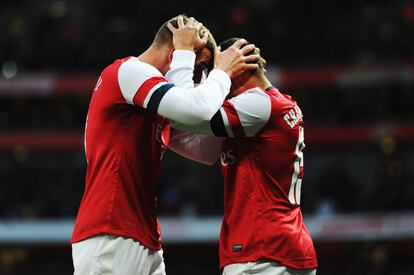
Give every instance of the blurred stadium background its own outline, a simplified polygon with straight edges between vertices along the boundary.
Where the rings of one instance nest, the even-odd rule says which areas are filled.
[[[138,54],[148,46],[160,24],[169,18],[183,12],[199,19],[212,31],[218,42],[233,36],[245,37],[259,46],[268,63],[268,73],[274,84],[282,90],[293,95],[303,109],[306,123],[305,178],[302,190],[302,206],[306,222],[314,239],[320,264],[318,274],[414,274],[414,0],[377,0],[319,1],[298,0],[178,1],[111,1],[1,0],[0,8],[0,274],[8,275],[33,274],[72,274],[71,250],[68,242],[83,190],[85,169],[83,146],[83,129],[91,90],[101,70],[116,58]],[[165,158],[162,177],[158,190],[167,272],[171,275],[204,274],[219,274],[217,241],[223,207],[222,196],[222,180],[218,168],[194,164],[169,152]]]

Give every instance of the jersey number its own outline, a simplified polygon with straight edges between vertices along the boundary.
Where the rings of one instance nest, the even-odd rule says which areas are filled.
[[[300,126],[299,127],[299,136],[295,151],[296,157],[294,164],[293,174],[289,191],[289,199],[290,203],[297,205],[301,204],[300,203],[301,189],[302,180],[303,160],[303,154],[302,150],[305,148],[304,139],[304,128]]]

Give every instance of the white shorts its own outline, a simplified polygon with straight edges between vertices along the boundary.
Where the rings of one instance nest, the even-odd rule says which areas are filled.
[[[245,275],[250,274],[271,275],[316,275],[316,269],[299,270],[284,266],[276,262],[262,261],[258,261],[256,262],[238,263],[232,264],[225,266],[223,271],[223,275]]]
[[[150,250],[133,239],[110,235],[99,235],[77,243],[72,244],[72,253],[74,268],[74,275],[103,275],[107,274],[124,275],[165,275],[165,268],[162,250],[156,251]]]

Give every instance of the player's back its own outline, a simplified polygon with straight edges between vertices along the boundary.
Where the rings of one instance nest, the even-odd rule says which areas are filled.
[[[85,131],[85,145],[86,157],[88,162],[85,189],[74,230],[72,242],[77,242],[97,234],[113,234],[133,238],[140,241],[147,247],[155,250],[160,248],[158,226],[155,214],[156,199],[154,195],[154,185],[159,175],[161,150],[161,132],[164,126],[164,119],[153,112],[127,103],[122,94],[118,78],[120,66],[130,58],[125,58],[114,62],[103,71],[94,89],[90,103]]]
[[[273,88],[264,91],[257,88],[244,93],[240,99],[234,98],[229,101],[233,106],[244,129],[244,135],[249,137],[239,137],[229,138],[224,141],[221,156],[222,169],[225,179],[225,209],[220,242],[221,266],[237,262],[244,262],[262,260],[274,260],[288,266],[300,269],[317,267],[316,257],[311,238],[303,222],[299,206],[300,202],[300,192],[303,173],[303,159],[304,137],[302,113],[296,102],[286,95],[281,94],[277,89]],[[249,125],[254,125],[256,119],[254,106],[259,101],[263,102],[258,113],[265,117],[262,127],[254,134],[249,134]],[[229,121],[234,119],[228,111],[227,116]],[[243,102],[249,105],[243,111]],[[234,134],[237,129],[233,126]]]

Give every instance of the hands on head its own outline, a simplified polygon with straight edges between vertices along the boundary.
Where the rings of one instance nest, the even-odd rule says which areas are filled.
[[[208,39],[208,32],[202,29],[203,25],[192,17],[188,18],[187,22],[185,24],[182,16],[178,16],[177,21],[178,26],[176,29],[169,21],[167,25],[168,29],[172,32],[173,36],[173,44],[175,49],[180,50],[188,50],[196,52],[205,47]]]
[[[228,74],[231,79],[236,77],[245,71],[250,70],[254,70],[258,68],[258,62],[261,58],[259,54],[251,54],[251,52],[255,50],[255,46],[253,44],[247,45],[247,41],[244,39],[240,39],[227,49],[225,51],[221,52],[220,48],[216,48],[214,55],[214,68],[223,70]],[[180,15],[177,19],[177,28],[170,23],[167,24],[168,29],[173,33],[173,44],[175,49],[186,50],[197,52],[204,48],[207,42],[209,33],[200,22],[191,17],[184,23],[184,18]]]
[[[221,51],[220,47],[217,47],[215,54],[215,68],[224,70],[232,79],[236,77],[242,73],[249,70],[256,70],[258,67],[258,62],[261,58],[259,54],[251,54],[256,48],[254,44],[246,45],[247,41],[244,39],[239,39],[230,47],[222,52]]]

